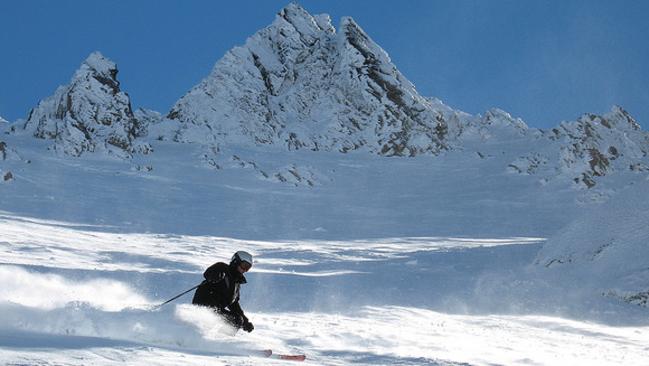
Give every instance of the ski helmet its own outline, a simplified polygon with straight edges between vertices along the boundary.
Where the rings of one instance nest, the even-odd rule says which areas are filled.
[[[253,258],[251,254],[245,251],[238,251],[232,256],[231,261],[231,265],[237,266],[241,264],[242,263],[246,263],[249,265],[248,270],[253,264]]]

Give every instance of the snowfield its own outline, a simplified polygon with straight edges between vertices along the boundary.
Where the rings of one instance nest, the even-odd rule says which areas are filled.
[[[7,136],[8,146],[21,146],[18,157],[3,164],[16,178],[0,185],[0,365],[233,365],[285,364],[289,362],[263,358],[259,350],[305,354],[309,365],[576,365],[644,365],[649,355],[649,324],[647,307],[628,304],[613,296],[602,296],[602,284],[587,277],[594,269],[575,269],[569,276],[556,267],[546,268],[539,259],[562,251],[543,248],[578,230],[586,241],[597,239],[584,229],[602,207],[599,201],[617,197],[614,181],[602,181],[599,190],[577,190],[560,181],[540,182],[507,171],[506,164],[518,151],[499,152],[497,145],[480,147],[493,157],[487,161],[466,152],[450,153],[443,158],[392,159],[358,154],[258,151],[243,149],[222,150],[209,161],[203,158],[204,146],[158,142],[152,145],[156,153],[126,161],[101,154],[74,158],[45,153],[49,142],[18,136]],[[203,270],[216,261],[227,261],[235,250],[250,250],[258,260],[242,290],[242,305],[255,326],[255,332],[224,336],[222,323],[210,312],[190,305],[191,293],[159,309],[155,306],[200,282]],[[268,179],[259,170],[277,172],[292,164],[317,173],[318,185]],[[634,202],[634,189],[644,193],[642,182],[628,189],[620,202]],[[621,203],[611,209],[643,210],[643,206]],[[634,231],[632,236],[639,247],[647,231]]]
[[[278,352],[305,353],[312,365],[377,364],[449,365],[462,364],[641,364],[647,359],[648,326],[606,324],[620,317],[591,313],[609,321],[599,322],[583,319],[551,315],[541,307],[544,295],[536,288],[527,266],[541,245],[539,239],[525,238],[491,240],[440,238],[407,238],[352,242],[348,247],[339,242],[244,242],[227,238],[103,233],[55,222],[33,220],[4,214],[0,220],[4,264],[0,268],[0,359],[3,364],[111,365],[120,362],[134,365],[277,364],[281,362],[260,358],[258,351],[269,347]],[[201,281],[201,270],[215,260],[223,260],[233,247],[253,251],[259,260],[244,289],[242,301],[257,330],[232,337],[221,334],[222,324],[211,312],[188,304],[191,294],[157,310],[152,307]]]

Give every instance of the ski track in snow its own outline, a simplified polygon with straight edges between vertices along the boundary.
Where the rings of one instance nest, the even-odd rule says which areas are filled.
[[[616,325],[541,314],[542,303],[533,305],[545,295],[532,293],[527,265],[543,241],[539,238],[400,238],[350,241],[247,241],[205,236],[111,233],[85,225],[15,216],[7,212],[0,214],[0,254],[0,363],[8,365],[113,365],[119,363],[134,365],[277,365],[287,363],[258,357],[256,351],[270,347],[277,352],[308,354],[306,364],[318,365],[377,364],[414,365],[545,365],[568,364],[608,365],[613,364],[642,365],[649,354],[649,327]],[[203,269],[218,259],[214,253],[231,253],[235,248],[252,251],[259,259],[243,289],[242,303],[256,327],[255,332],[231,337],[221,334],[223,324],[209,311],[188,305],[191,294],[155,311],[151,307],[200,282]],[[486,300],[494,295],[502,296],[501,301]],[[520,301],[524,296],[534,301]]]

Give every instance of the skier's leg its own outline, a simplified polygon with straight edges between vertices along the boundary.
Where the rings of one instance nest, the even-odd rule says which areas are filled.
[[[226,309],[218,309],[217,312],[226,322],[237,330],[241,328],[243,325],[244,321],[242,317],[240,315],[232,313],[232,312]]]

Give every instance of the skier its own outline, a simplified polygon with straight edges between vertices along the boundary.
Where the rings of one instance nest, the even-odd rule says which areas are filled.
[[[255,328],[245,315],[239,303],[239,299],[240,285],[247,283],[244,273],[248,272],[251,268],[253,263],[252,255],[244,251],[237,251],[232,257],[229,265],[222,262],[218,262],[209,267],[204,273],[205,280],[198,287],[193,298],[192,303],[196,305],[206,306],[211,308],[231,325],[235,328],[235,333],[239,328],[250,333]]]

